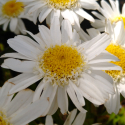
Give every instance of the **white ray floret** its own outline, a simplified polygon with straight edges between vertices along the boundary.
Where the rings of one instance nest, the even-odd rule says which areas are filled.
[[[3,30],[6,31],[8,26],[9,26],[9,29],[13,32],[17,34],[19,34],[21,32],[23,34],[27,33],[22,31],[26,29],[26,28],[22,20],[24,17],[24,19],[28,19],[31,20],[31,17],[24,14],[26,10],[27,9],[23,9],[25,8],[23,7],[27,5],[23,3],[25,2],[16,2],[16,0],[0,0],[0,25],[3,25]]]
[[[22,73],[14,78],[9,79],[9,83],[10,82],[15,84],[9,93],[11,94],[19,91],[26,88],[36,82],[41,80],[35,91],[33,102],[41,98],[46,98],[50,103],[50,109],[48,114],[53,114],[59,107],[64,115],[68,110],[68,98],[67,93],[74,104],[82,113],[87,112],[81,107],[85,105],[84,97],[93,103],[100,105],[104,103],[109,98],[109,94],[114,94],[113,81],[111,77],[101,70],[121,70],[121,68],[114,64],[108,62],[111,61],[118,61],[118,58],[108,53],[105,49],[110,43],[110,37],[106,33],[100,34],[96,37],[86,42],[81,44],[81,41],[78,34],[74,29],[72,32],[72,28],[70,23],[67,19],[62,22],[61,32],[60,29],[59,18],[54,18],[53,22],[49,30],[46,26],[39,26],[40,34],[34,35],[30,32],[26,31],[35,39],[33,40],[28,37],[19,35],[14,38],[8,40],[9,46],[14,49],[18,53],[11,53],[5,54],[1,57],[11,57],[4,60],[2,67],[16,71]]]
[[[94,22],[94,18],[92,16],[82,9],[82,8],[86,9],[90,9],[94,10],[99,8],[99,6],[96,1],[96,0],[64,0],[32,0],[19,0],[17,1],[28,2],[32,2],[25,7],[29,9],[28,13],[31,14],[33,14],[34,17],[33,18],[34,23],[36,23],[38,17],[39,17],[39,21],[42,22],[46,19],[46,23],[50,26],[51,23],[54,16],[60,17],[60,20],[64,19],[68,19],[74,27],[78,30],[80,29],[80,23],[83,19],[84,18],[92,22]]]
[[[77,109],[75,109],[71,111],[66,120],[64,123],[64,125],[83,125],[84,122],[86,117],[86,113],[84,113],[84,114],[80,112],[76,117],[77,111]],[[53,120],[51,115],[48,115],[46,118],[45,125],[57,125],[58,124],[53,124]],[[94,123],[96,124],[91,124],[94,125],[100,125],[100,123]],[[45,124],[40,123],[42,124],[38,124],[40,125],[44,125]]]
[[[85,121],[86,113],[83,114],[83,113],[80,112],[79,114],[77,115],[77,117],[76,117],[76,114],[77,114],[77,109],[75,109],[69,113],[70,113],[65,122],[64,125],[83,125],[84,122]],[[49,115],[46,117],[45,125],[53,125],[54,124],[54,125],[58,125],[53,123],[53,120],[51,115]],[[44,124],[39,124],[39,125],[44,125]],[[76,118],[75,117],[76,117]]]
[[[109,3],[104,0],[101,0],[101,4],[102,8],[100,6],[99,12],[102,14],[98,14],[100,13],[93,11],[92,13],[99,19],[95,19],[95,22],[93,23],[91,23],[93,27],[99,29],[100,31],[104,31],[105,29],[105,22],[107,19],[111,21],[112,24],[117,23],[119,21],[123,20],[124,24],[124,29],[125,27],[125,3],[124,3],[122,8],[122,12],[120,12],[119,4],[119,0],[109,0]]]
[[[35,119],[41,116],[46,110],[48,105],[48,101],[45,102],[45,99],[44,101],[38,100],[37,102],[33,103],[32,102],[33,95],[34,93],[33,91],[28,89],[20,91],[16,96],[13,94],[9,96],[8,97],[9,91],[14,85],[8,82],[6,82],[0,90],[0,124],[3,125],[25,125],[29,123]],[[42,106],[43,108],[40,107]]]

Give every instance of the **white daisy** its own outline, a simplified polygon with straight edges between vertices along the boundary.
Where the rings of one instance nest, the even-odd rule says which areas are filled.
[[[108,19],[110,20],[112,24],[117,22],[121,20],[123,20],[124,24],[124,29],[125,27],[125,2],[123,5],[122,9],[122,13],[120,13],[119,4],[119,0],[109,0],[110,4],[108,4],[105,0],[101,0],[101,4],[102,8],[100,6],[100,11],[98,11],[102,14],[100,14],[96,12],[91,12],[99,19],[95,19],[95,22],[93,23],[91,23],[93,27],[94,27],[100,30],[100,31],[104,31],[105,29],[105,20]]]
[[[31,21],[30,17],[29,17],[25,15],[24,14],[25,9],[24,8],[25,4],[22,2],[16,2],[16,0],[0,0],[0,25],[3,25],[3,30],[6,31],[9,24],[9,26],[10,30],[15,33],[18,34],[21,32],[23,34],[27,33],[22,31],[26,29],[24,24],[22,20],[22,18],[30,19]]]
[[[2,67],[23,73],[16,77],[8,80],[16,85],[8,92],[11,94],[19,91],[26,88],[36,82],[42,79],[37,88],[36,89],[33,101],[35,101],[40,98],[47,98],[51,107],[49,113],[52,114],[56,111],[59,106],[63,115],[68,111],[68,100],[67,93],[76,107],[83,113],[86,111],[81,107],[85,105],[84,97],[93,103],[100,105],[104,103],[109,98],[109,94],[114,94],[114,89],[112,84],[113,82],[111,77],[101,70],[120,70],[122,69],[118,66],[108,62],[111,61],[116,61],[119,59],[114,56],[108,53],[105,49],[110,43],[110,37],[105,33],[101,34],[87,42],[81,44],[80,41],[79,36],[74,29],[72,33],[72,28],[70,23],[67,19],[62,22],[62,30],[60,33],[60,28],[59,19],[55,17],[51,26],[50,30],[44,26],[39,26],[40,33],[37,35],[33,35],[32,33],[28,32],[34,39],[36,42],[29,38],[28,37],[19,35],[12,39],[9,39],[8,42],[9,46],[19,53],[9,53],[2,56],[3,57],[11,57],[3,62]],[[19,59],[12,59],[17,58]]]
[[[122,94],[125,99],[125,43],[124,38],[125,40],[125,34],[124,23],[123,21],[119,21],[117,24],[117,25],[114,26],[109,23],[106,28],[107,32],[111,35],[112,39],[112,41],[110,45],[106,48],[106,50],[116,56],[121,60],[117,62],[112,62],[112,63],[120,66],[121,68],[122,66],[122,72],[115,70],[117,71],[106,71],[106,73],[108,73],[113,78],[114,82],[115,91],[116,91],[115,95],[110,95],[110,97],[109,101],[106,102],[105,105],[108,112],[109,113],[111,114],[113,111],[116,115],[118,113],[120,108],[121,108],[120,101],[120,93]]]
[[[116,114],[118,113],[120,108],[121,108],[120,101],[120,92],[125,98],[125,40],[125,32],[124,25],[123,21],[116,22],[118,23],[114,25],[112,25],[109,20],[108,22],[107,20],[106,31],[110,35],[112,39],[110,45],[105,49],[109,52],[120,59],[119,61],[115,62],[114,61],[111,63],[118,65],[122,68],[122,71],[115,70],[113,71],[104,71],[112,77],[114,82],[115,94],[113,95],[110,94],[109,96],[109,100],[105,103],[105,106],[107,110],[110,114],[114,112]],[[87,30],[89,35],[88,35],[83,31],[81,29],[80,35],[83,34],[85,35],[81,36],[84,40],[92,38],[96,36],[101,33],[99,31],[93,28]]]
[[[80,29],[80,23],[83,18],[84,18],[92,22],[94,22],[94,18],[82,9],[82,8],[87,9],[92,9],[94,10],[99,8],[99,6],[96,1],[96,0],[64,0],[32,0],[19,0],[17,1],[28,2],[32,2],[25,7],[29,9],[28,13],[31,14],[33,13],[33,20],[35,24],[37,20],[38,15],[39,17],[39,21],[42,22],[46,19],[46,23],[50,26],[50,22],[51,23],[54,16],[59,16],[61,21],[64,17],[64,19],[68,19],[74,27],[78,30]]]
[[[32,121],[40,116],[44,113],[48,105],[48,104],[47,100],[45,104],[45,102],[40,100],[36,102],[31,104],[34,92],[33,91],[28,89],[20,91],[16,96],[13,94],[9,96],[8,95],[9,91],[14,85],[8,82],[6,82],[0,90],[0,125],[25,125]],[[43,108],[40,107],[42,106]]]

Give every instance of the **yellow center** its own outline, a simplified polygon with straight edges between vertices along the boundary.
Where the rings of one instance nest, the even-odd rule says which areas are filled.
[[[12,124],[8,122],[6,115],[2,112],[0,110],[0,125],[12,125]]]
[[[117,22],[123,20],[124,26],[125,29],[125,16],[120,15],[120,16],[115,17],[112,21],[111,19],[112,23],[114,22]]]
[[[115,64],[121,67],[123,71],[122,70],[122,74],[121,73],[121,71],[116,70],[108,71],[104,71],[107,73],[111,76],[113,77],[111,78],[118,79],[118,78],[120,75],[124,75],[125,75],[125,49],[123,48],[119,45],[110,44],[106,49],[106,50],[120,59],[120,61],[114,62],[112,61],[111,63]]]
[[[50,74],[47,76],[52,77],[54,77],[54,81],[55,79],[57,80],[64,79],[73,78],[73,77],[77,72],[77,74],[81,72],[83,69],[84,64],[85,66],[84,58],[77,50],[75,47],[64,45],[59,46],[59,45],[54,46],[56,47],[51,47],[46,50],[43,55],[40,61],[40,66],[45,73]]]
[[[80,4],[78,4],[78,0],[47,0],[48,5],[54,8],[60,9],[64,9],[69,8],[76,7]]]
[[[21,2],[16,2],[16,0],[12,0],[7,2],[2,6],[2,12],[4,16],[11,17],[16,17],[20,15],[22,11],[23,13],[24,9],[24,4]]]

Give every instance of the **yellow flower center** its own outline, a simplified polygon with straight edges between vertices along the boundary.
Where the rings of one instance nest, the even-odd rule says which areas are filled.
[[[9,123],[7,118],[5,114],[1,111],[0,112],[0,125],[11,125],[13,124]]]
[[[123,20],[124,26],[125,29],[125,16],[120,15],[120,16],[115,17],[112,21],[111,19],[112,23],[114,22],[117,22]]]
[[[85,64],[83,55],[82,55],[77,51],[76,47],[75,47],[64,45],[59,46],[59,45],[54,46],[56,47],[51,47],[46,50],[42,56],[40,60],[40,66],[45,73],[46,73],[48,77],[54,78],[54,81],[56,81],[58,85],[59,83],[59,81],[62,80],[60,84],[62,85],[62,84],[64,85],[65,83],[63,82],[65,82],[69,79],[75,79],[75,77],[76,73],[78,77],[78,74],[82,72],[83,68],[83,67]]]
[[[48,5],[52,7],[52,8],[61,9],[71,8],[79,6],[78,1],[79,0],[47,0]]]
[[[121,71],[116,70],[108,71],[104,71],[107,73],[111,76],[113,77],[111,78],[115,78],[113,79],[117,80],[121,77],[119,76],[124,77],[125,73],[125,49],[123,48],[119,45],[110,44],[106,49],[106,50],[120,59],[120,61],[115,62],[111,61],[111,63],[115,64],[121,67],[123,71],[122,70],[122,74]]]
[[[4,16],[11,17],[16,17],[20,15],[22,11],[23,13],[24,9],[24,4],[21,2],[16,2],[16,0],[12,0],[7,2],[2,6],[2,12]]]

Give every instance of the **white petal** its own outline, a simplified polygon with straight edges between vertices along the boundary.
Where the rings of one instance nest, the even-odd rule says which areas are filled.
[[[50,23],[52,24],[54,18],[56,17],[60,18],[60,10],[55,9],[54,11],[53,9],[50,15]],[[60,20],[60,22],[61,22],[61,21]]]
[[[58,109],[58,108],[57,95],[58,94],[56,94],[50,108],[47,114],[50,115],[56,114],[55,113]]]
[[[47,100],[45,99],[41,99],[43,100],[39,100],[31,104],[31,105],[26,108],[25,108],[22,110],[20,112],[10,119],[10,123],[14,124],[15,125],[23,125],[27,124],[32,121],[36,119],[37,118],[42,115],[43,117],[43,114],[48,107],[48,105],[49,105]]]
[[[33,98],[33,102],[36,102],[34,101],[39,100],[41,94],[45,84],[45,82],[46,81],[42,80],[37,87],[34,94]]]
[[[86,110],[82,108],[82,107],[78,101],[72,86],[69,84],[69,86],[67,88],[67,92],[69,96],[74,104],[79,110],[80,111],[83,113],[86,113]]]
[[[31,14],[35,11],[38,11],[36,10],[45,5],[45,3],[40,3],[39,5],[35,5],[29,9],[28,13]]]
[[[103,62],[118,61],[120,60],[115,56],[111,54],[106,51],[103,52],[92,60],[89,61],[88,64],[98,63]]]
[[[33,72],[34,66],[35,68],[36,63],[32,61],[21,61],[16,59],[8,58],[10,59],[5,59],[4,61],[4,65],[6,65],[9,69],[19,72],[23,72],[28,73]]]
[[[76,30],[78,31],[76,32],[80,31],[80,25],[79,16],[71,10],[70,13],[72,16],[74,20],[75,24],[73,26],[75,29]]]
[[[9,23],[9,20],[5,22],[3,26],[3,30],[6,31]]]
[[[91,39],[89,35],[83,31],[82,27],[79,32],[79,34],[80,38],[84,41],[87,41]]]
[[[87,29],[87,31],[89,34],[91,38],[93,38],[100,34],[100,33],[97,29],[93,28],[89,28],[91,29]]]
[[[70,81],[70,83],[72,86],[77,96],[77,98],[79,102],[81,105],[82,106],[86,105],[85,104],[85,101],[83,97],[81,92],[77,86],[72,83],[72,81]]]
[[[58,92],[57,97],[58,105],[60,109],[62,114],[64,115],[67,114],[68,108],[68,99],[66,90],[65,86],[64,88],[60,87],[58,87]]]
[[[42,48],[44,51],[45,47],[44,45],[45,45],[42,39],[41,39],[36,35],[35,35],[28,31],[26,31],[29,35],[35,39],[37,43],[38,42],[41,46],[41,50]]]
[[[10,89],[9,94],[15,93],[26,88],[41,79],[40,76],[37,75],[34,75],[34,76],[30,76],[30,73],[29,76],[27,76],[27,79],[24,80],[24,81],[22,81],[17,84],[15,86],[12,87],[12,89]],[[25,78],[26,78],[26,77]]]
[[[125,4],[124,2],[122,9],[122,14],[124,14],[125,16]]]
[[[65,19],[69,20],[72,25],[74,25],[74,20],[68,9],[61,11],[61,13],[64,18]]]
[[[50,81],[46,82],[46,86],[44,86],[44,90],[41,96],[41,99],[47,99],[49,101],[49,105],[48,109],[44,112],[44,116],[45,115],[48,113],[53,101],[55,96],[56,96],[57,88],[57,86],[53,86],[48,82]]]
[[[90,60],[94,58],[106,49],[106,48],[109,44],[111,40],[109,36],[110,35],[108,35],[104,33],[104,34],[99,35],[91,40],[92,41],[93,41],[94,44],[93,45],[89,47],[89,48],[85,53],[89,56],[87,58]],[[94,42],[95,40],[95,44]],[[93,43],[89,43],[91,44]]]
[[[118,89],[124,98],[125,98],[125,84],[119,84],[118,87]],[[124,78],[123,77],[123,79],[124,79]]]
[[[27,33],[22,30],[26,30],[26,28],[22,20],[20,19],[18,19],[18,27],[20,31],[22,34],[26,34]]]
[[[25,41],[26,40],[21,39],[21,37],[19,38],[20,37],[16,37],[12,39],[10,39],[9,38],[8,43],[10,47],[14,49],[14,50],[27,57],[33,59],[37,59],[37,56],[40,52],[41,51],[34,46]]]
[[[7,53],[3,55],[2,54],[1,58],[5,58],[9,57],[13,58],[22,59],[30,60],[30,59],[24,56],[19,53]]]
[[[53,121],[52,116],[48,115],[47,114],[45,125],[53,125]]]
[[[86,1],[82,1],[81,4],[83,8],[90,10],[91,9],[96,10],[94,9],[99,9],[99,4],[98,6],[97,2]]]
[[[72,39],[73,41],[79,43],[80,45],[81,42],[79,34],[77,33],[75,29],[73,30]]]
[[[92,15],[93,13],[94,15],[95,16],[101,20],[105,20],[105,17],[98,13],[94,11],[92,11]]]
[[[65,125],[71,125],[76,115],[77,111],[77,109],[74,109],[67,118],[64,124]]]
[[[103,84],[104,82],[103,86],[106,86],[102,88],[106,90],[104,91],[106,91],[110,94],[114,94],[115,93],[113,85],[113,80],[108,74],[103,71],[100,71],[96,70],[98,71],[92,70],[90,74],[92,77],[102,82]]]
[[[106,1],[102,0],[101,3],[102,6],[105,11],[106,9],[106,11],[109,15],[114,16],[115,14],[112,9]]]
[[[17,26],[18,20],[17,18],[12,18],[10,22],[10,29],[13,33],[14,32]]]
[[[52,45],[51,34],[49,29],[43,25],[40,26],[39,24],[39,29],[41,36],[42,37],[44,41],[47,45],[49,47]]]
[[[105,100],[101,92],[98,87],[93,84],[93,82],[96,82],[96,80],[95,80],[91,78],[92,79],[86,79],[88,78],[86,74],[84,74],[85,79],[84,77],[84,79],[82,78],[79,79],[80,84],[79,89],[83,90],[82,91],[82,93],[84,96],[86,98],[93,103],[99,105],[104,104]]]
[[[121,107],[120,102],[120,94],[117,88],[116,89],[116,93],[114,95],[110,95],[110,97],[108,101],[104,104],[106,108],[108,113],[110,114],[114,112],[115,114],[119,114],[118,113]]]
[[[24,90],[20,92],[15,96],[17,97],[13,97],[15,98],[5,107],[7,115],[7,117],[11,117],[9,116],[11,115],[20,109],[24,108],[25,107],[30,104],[31,104],[34,92],[31,90],[27,90],[29,89],[25,90]]]
[[[39,16],[39,21],[42,23],[52,10],[52,8],[44,7],[41,12]]]
[[[86,113],[84,113],[84,114],[80,112],[77,116],[75,120],[72,125],[83,125],[84,122],[86,117]]]
[[[0,25],[6,23],[7,20],[8,22],[8,19],[4,18],[1,20],[0,21]]]
[[[90,69],[95,70],[122,70],[122,68],[121,67],[116,65],[112,63],[104,62],[105,63],[101,62],[103,63],[90,64],[91,69],[90,67]]]
[[[72,39],[72,27],[69,21],[67,20],[63,20],[62,25],[62,42],[65,43],[70,40]]]
[[[9,95],[9,90],[12,88],[13,84],[8,82],[6,82],[0,90],[0,101],[1,99],[0,103],[0,107],[1,107],[5,106],[8,101],[9,98],[8,93]],[[12,100],[12,95],[11,98]]]
[[[60,22],[58,17],[55,17],[52,22],[50,29],[51,37],[54,45],[57,45],[55,44],[60,45],[61,45],[61,37],[60,26]]]
[[[9,82],[15,85],[15,84],[19,84],[19,83],[28,79],[29,78],[34,76],[34,74],[32,73],[24,73],[22,74],[21,74],[15,77],[8,80],[8,82]]]
[[[115,1],[111,0],[109,0],[110,3],[113,10],[116,14],[119,14],[116,7]]]
[[[80,7],[79,9],[75,9],[75,12],[79,15],[88,20],[92,22],[95,22],[94,18],[82,9]]]

